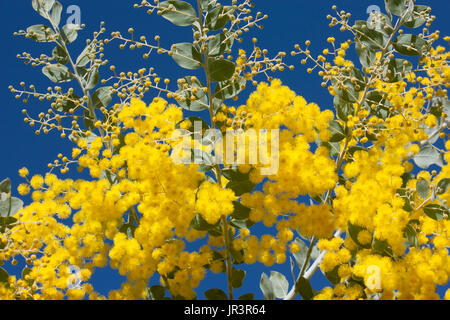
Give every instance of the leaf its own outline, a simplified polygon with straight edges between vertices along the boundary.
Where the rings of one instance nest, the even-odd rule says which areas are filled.
[[[213,97],[213,114],[215,114],[222,108],[223,104],[224,101],[221,99],[219,99],[215,97]]]
[[[430,111],[430,113],[434,115],[440,120],[444,111],[447,115],[450,114],[450,101],[447,99],[443,97],[433,97],[432,100],[432,105]]]
[[[204,294],[207,299],[210,300],[228,300],[228,298],[225,292],[220,289],[217,288],[206,290]]]
[[[398,16],[402,16],[408,8],[408,1],[402,0],[385,0],[386,10],[387,11],[392,13]]]
[[[91,43],[92,44],[87,45],[85,48],[78,57],[76,61],[76,65],[79,67],[83,67],[87,65],[91,60],[91,55],[95,53],[95,49],[96,49],[95,45]]]
[[[148,298],[151,300],[161,300],[164,298],[166,290],[163,286],[159,285],[154,285],[147,289]]]
[[[11,182],[9,178],[7,178],[0,182],[0,193],[5,193],[10,194],[11,192]]]
[[[326,272],[325,273],[326,278],[334,285],[340,283],[340,278],[338,274],[338,270],[340,265],[337,265],[337,266],[333,268],[333,270]]]
[[[95,108],[107,107],[112,100],[113,94],[112,88],[110,87],[101,87],[94,92],[92,96],[92,101]]]
[[[53,30],[49,27],[42,24],[37,24],[39,25],[34,25],[27,28],[27,33],[31,36],[29,37],[37,42],[48,42],[53,41],[56,35]]]
[[[244,261],[244,250],[235,250],[234,248],[230,248],[230,251],[232,255],[232,264],[234,265],[238,265],[243,263]]]
[[[306,278],[302,277],[300,277],[296,284],[296,288],[300,295],[302,296],[303,300],[311,300],[314,296],[314,295],[310,282]]]
[[[321,253],[318,247],[316,246],[318,245],[315,245],[312,250],[310,257],[311,261],[313,261],[317,259],[320,255]]]
[[[383,73],[384,81],[388,83],[391,83],[401,81],[412,69],[412,63],[406,60],[402,59],[391,59],[388,65],[384,68]]]
[[[353,108],[353,103],[357,102],[358,95],[353,85],[350,80],[346,80],[342,82],[346,87],[345,89],[339,90],[336,81],[333,80],[334,85],[334,89],[335,89],[337,94],[334,98],[335,106],[336,104],[336,99],[344,103],[349,103],[350,105],[347,109]]]
[[[226,179],[230,181],[244,181],[249,179],[249,173],[251,172],[245,173],[243,173],[238,170],[237,166],[233,166],[235,167],[223,169],[222,172]]]
[[[176,92],[177,95],[184,98],[185,102],[179,99],[177,101],[183,109],[191,111],[200,111],[204,110],[208,108],[208,98],[203,90],[205,87],[203,83],[196,78],[193,82],[193,77],[187,76],[183,78],[185,83],[178,83],[178,88],[179,88]],[[195,100],[190,99],[194,96]]]
[[[41,16],[46,17],[47,17],[55,2],[55,0],[32,0],[32,6],[34,10],[38,12]]]
[[[440,154],[433,146],[428,144],[423,147],[422,148],[419,153],[414,156],[414,161],[419,168],[426,169],[432,165],[434,164],[439,166],[442,167],[443,163]]]
[[[21,274],[22,279],[25,279],[25,276],[31,273],[32,269],[31,269],[28,267],[24,267],[24,268],[21,273]]]
[[[5,217],[5,218],[9,216],[10,208],[10,199],[8,198],[4,200],[0,200],[0,217]]]
[[[293,254],[294,258],[296,261],[298,267],[301,268],[302,268],[306,260],[308,250],[308,246],[299,238],[295,238],[294,242],[299,245],[300,249],[298,252],[294,253]]]
[[[232,217],[239,220],[244,220],[249,218],[250,210],[251,212],[250,208],[243,206],[240,202],[236,201],[233,201],[234,209],[233,214],[232,212]]]
[[[217,0],[201,0],[201,8],[205,11],[207,12],[211,10],[215,7]]]
[[[429,204],[423,208],[424,213],[431,218],[437,221],[439,221],[443,219],[446,214],[448,218],[449,212],[449,210],[445,207],[438,204]]]
[[[438,195],[446,193],[448,191],[450,184],[450,178],[444,178],[440,180],[437,185],[437,189],[436,194],[438,194]],[[1,189],[0,187],[0,191],[1,193]]]
[[[271,271],[270,280],[272,284],[275,297],[282,299],[285,298],[288,292],[289,288],[289,284],[284,275],[280,273],[275,271]]]
[[[260,283],[260,289],[262,290],[264,297],[265,300],[275,300],[274,288],[272,283],[268,276],[264,273],[262,273]]]
[[[348,92],[344,91],[340,91],[338,95],[334,97],[334,103],[333,101],[337,114],[338,118],[344,121],[348,121],[348,116],[354,114],[354,110],[353,103],[348,101],[350,99],[348,95]],[[345,100],[344,96],[348,96]]]
[[[60,2],[56,1],[55,2],[51,10],[50,17],[50,18],[54,25],[59,26],[60,21],[63,7],[62,6]]]
[[[66,52],[62,47],[58,45],[58,46],[55,47],[52,52],[52,56],[55,58],[58,63],[63,64],[63,65],[68,63],[69,62],[69,58]]]
[[[373,29],[383,34],[384,36],[389,37],[392,33],[394,30],[391,18],[384,14],[380,12],[376,12],[374,16],[370,16],[370,18],[367,22],[367,27],[371,29]]]
[[[232,270],[232,278],[231,276],[232,282],[232,287],[236,289],[242,287],[244,278],[245,278],[246,274],[247,273],[243,270],[240,270],[233,267]]]
[[[74,101],[79,101],[80,99],[79,95],[73,94],[70,97],[69,95],[70,100],[68,99],[64,99],[60,102],[61,104],[62,105],[56,104],[53,108],[56,110],[60,112],[64,112],[65,113],[70,112],[71,108],[75,110],[80,107],[80,106],[75,103]]]
[[[20,199],[15,197],[11,197],[11,207],[9,216],[13,216],[14,215],[20,210],[23,208],[24,202]]]
[[[329,149],[329,153],[331,157],[335,157],[335,156],[339,155],[340,151],[340,144],[337,142],[323,142],[319,144],[322,146],[324,146]]]
[[[219,60],[212,59],[208,60],[208,68],[209,72],[210,80],[214,82],[219,82],[228,80],[233,76],[235,69],[235,64],[232,62],[228,60]]]
[[[356,38],[359,43],[363,44],[372,49],[379,50],[384,48],[385,36],[381,33],[373,29],[369,26],[367,21],[361,20],[356,20],[355,23],[354,28],[356,32]]]
[[[254,300],[254,293],[247,293],[249,294],[245,294],[239,297],[238,300]]]
[[[31,286],[32,286],[34,282],[32,279],[27,280],[25,279],[27,275],[29,275],[32,271],[32,269],[28,267],[24,267],[22,270],[21,275],[22,280],[26,281],[30,287]]]
[[[93,68],[92,72],[90,75],[90,77],[86,87],[86,90],[92,90],[98,84],[99,80],[99,72],[98,68]]]
[[[401,54],[408,56],[421,56],[423,52],[427,50],[429,46],[426,41],[416,35],[412,34],[401,34],[394,40],[393,45],[396,51]]]
[[[230,220],[230,224],[239,229],[247,229],[253,226],[256,223],[248,219],[239,219],[231,218]]]
[[[346,136],[344,132],[344,128],[335,120],[331,121],[330,124],[329,130],[330,130],[332,134],[332,136],[329,141],[330,142],[339,142],[343,140]]]
[[[224,100],[232,98],[236,96],[245,88],[246,82],[245,78],[241,77],[240,77],[236,80],[230,80],[222,82],[219,82],[215,88],[214,95],[216,97],[222,100]]]
[[[76,66],[76,71],[79,76],[81,81],[83,84],[83,86],[87,85],[87,81],[88,79],[89,73],[86,67],[82,67]]]
[[[438,134],[435,134],[436,130],[435,128],[424,128],[424,130],[427,134],[428,138],[427,141],[429,144],[435,144],[439,139],[440,138]],[[433,137],[431,136],[434,135]]]
[[[74,76],[66,66],[62,65],[54,64],[53,64],[45,66],[42,70],[43,74],[47,76],[50,80],[56,83],[68,82],[72,80]]]
[[[374,238],[373,241],[372,248],[374,252],[375,253],[384,256],[392,256],[392,250],[386,240],[382,240]]]
[[[423,13],[430,12],[431,8],[427,6],[421,5],[415,5],[411,16],[403,25],[409,28],[417,28],[424,24],[427,21],[420,15]]]
[[[360,62],[363,67],[368,68],[376,63],[377,59],[376,55],[374,50],[367,46],[357,41],[355,45],[356,50],[359,57]]]
[[[184,1],[174,0],[170,0],[159,3],[159,5],[162,9],[158,12],[161,13],[162,17],[168,20],[174,24],[178,26],[188,26],[195,22],[197,18],[196,10],[188,3]],[[169,9],[169,6],[174,9]]]
[[[17,219],[13,217],[1,217],[0,215],[0,233],[4,233],[5,231],[5,227],[11,228],[11,225],[17,222]]]
[[[23,202],[21,199],[14,197],[10,197],[12,198],[8,198],[5,200],[0,200],[0,216],[4,218],[10,217],[17,213],[17,212],[23,208]]]
[[[190,227],[194,228],[195,230],[202,231],[208,231],[214,228],[215,228],[215,226],[210,224],[203,218],[201,214],[197,214],[193,219],[190,224]]]
[[[0,283],[4,283],[7,284],[9,279],[9,275],[7,271],[4,269],[0,267]]]
[[[225,32],[227,33],[222,33],[214,35],[214,39],[210,40],[208,43],[208,50],[209,56],[213,57],[216,56],[221,55],[231,50],[232,46],[234,42],[234,34],[230,32]]]
[[[389,109],[392,105],[386,98],[383,93],[379,91],[373,90],[368,93],[366,97],[366,102],[368,103],[367,107],[371,112],[373,114],[380,118],[385,119],[389,114]],[[374,109],[371,108],[371,105],[375,105]]]
[[[77,39],[78,35],[78,30],[80,29],[79,25],[75,24],[66,24],[61,30],[61,35],[65,43],[71,43],[73,42]]]
[[[369,151],[365,148],[361,146],[352,146],[348,148],[348,153],[353,156],[356,151],[367,151],[365,152]]]
[[[428,195],[430,190],[430,187],[428,183],[425,179],[421,178],[416,184],[416,188],[417,192],[421,198],[425,199]]]
[[[417,233],[415,229],[411,224],[411,221],[404,229],[403,231],[408,243],[407,243],[409,247],[414,247],[418,248],[418,246],[419,246]]]
[[[230,16],[234,11],[235,10],[231,7],[227,6],[220,7],[218,6],[208,13],[206,17],[205,22],[206,27],[210,30],[214,30],[215,31],[223,28],[230,20],[231,16]]]
[[[413,200],[413,196],[408,192],[407,192],[405,188],[402,188],[397,190],[397,194],[402,198],[403,198],[404,202],[403,210],[404,210],[408,212],[412,212],[413,210],[412,206],[411,205],[411,201]]]
[[[256,186],[256,184],[255,184],[249,180],[246,180],[242,181],[231,181],[225,186],[228,188],[233,190],[236,196],[240,196],[246,193],[248,193],[252,191]]]
[[[186,69],[190,69],[192,70],[197,69],[201,67],[203,62],[202,57],[197,48],[190,43],[178,43],[173,45],[172,44],[172,49],[173,53],[172,57],[178,65]]]
[[[119,228],[119,232],[126,234],[128,239],[133,239],[134,237],[134,233],[137,227],[133,224],[129,223],[125,223]]]
[[[191,149],[191,163],[193,163],[207,166],[210,167],[206,170],[202,170],[205,171],[209,171],[212,167],[214,165],[214,161],[210,153],[207,152],[203,150],[194,148],[196,149]]]

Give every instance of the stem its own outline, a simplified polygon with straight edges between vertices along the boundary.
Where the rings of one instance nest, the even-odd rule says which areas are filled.
[[[319,267],[321,262],[322,262],[323,258],[327,251],[322,251],[319,256],[314,262],[312,266],[307,270],[304,276],[306,279],[310,279],[315,272],[316,272]],[[335,232],[334,237],[338,237],[340,236],[342,232],[339,230]]]
[[[232,266],[230,245],[229,232],[229,228],[228,221],[226,216],[222,216],[221,221],[222,219],[225,246],[226,262],[227,283],[229,299],[234,300],[233,294],[232,279]],[[208,96],[209,104],[208,108],[211,121],[211,128],[215,129],[216,125],[214,118],[214,110],[212,90],[209,68],[209,60],[208,51],[203,53],[204,58],[204,62],[203,66],[205,73],[207,84],[207,92]],[[202,9],[200,0],[197,0],[197,4],[199,12],[198,20],[199,20],[201,36],[203,39],[204,33],[202,17]],[[215,174],[217,179],[217,183],[222,187],[221,172],[220,166],[216,162],[215,166]]]
[[[131,207],[129,211],[129,219],[128,223],[132,224],[133,226],[136,222],[139,226],[139,219],[137,215],[136,211],[134,207]]]
[[[424,140],[419,143],[420,146],[424,146],[426,144],[448,127],[450,123],[450,120],[445,120],[428,138],[429,139]]]
[[[283,300],[290,300],[294,299],[297,294],[296,285],[300,278],[303,277],[308,280],[309,280],[319,267],[326,252],[327,251],[322,251],[318,257],[311,266],[306,272],[304,270],[307,264],[307,262],[311,255],[315,240],[315,236],[311,242],[310,246],[308,250],[307,260],[305,260],[305,262],[302,268],[303,273],[301,272],[298,277],[296,282],[287,295]],[[339,237],[342,231],[338,230],[334,235],[334,237]]]
[[[84,96],[88,97],[88,107],[91,118],[94,120],[94,123],[98,121],[89,91],[85,87],[78,72],[77,68],[75,63],[74,63],[66,44],[57,25],[54,24],[51,18],[47,12],[46,17],[51,24],[53,28],[59,37],[61,47],[63,48],[69,60],[71,66],[73,70],[73,74],[77,80],[83,92]],[[104,135],[104,131],[100,126],[98,129],[103,141]]]
[[[312,238],[308,249],[306,258],[300,272],[299,277],[300,279],[304,274],[305,272],[310,259],[311,254],[315,243],[317,239],[314,235]]]
[[[223,215],[222,219],[224,236],[226,251],[226,263],[227,281],[229,297],[230,300],[234,300],[233,294],[232,279],[232,263],[231,258],[229,241],[228,232],[228,226],[227,217]]]

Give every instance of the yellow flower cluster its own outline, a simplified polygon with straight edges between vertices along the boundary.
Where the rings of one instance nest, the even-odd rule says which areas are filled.
[[[238,198],[234,194],[234,192],[230,189],[225,189],[221,188],[218,184],[205,181],[201,186],[198,192],[197,196],[196,209],[203,217],[209,224],[213,225],[217,223],[222,217],[226,217],[234,212],[234,207],[232,202]]]
[[[338,179],[337,165],[328,148],[318,142],[328,142],[332,134],[329,128],[334,115],[297,95],[277,79],[268,84],[262,82],[246,103],[238,108],[224,106],[214,120],[228,128],[261,129],[281,129],[279,136],[279,169],[270,175],[261,173],[262,164],[242,164],[238,166],[240,175],[248,175],[251,182],[262,186],[261,191],[246,192],[238,198],[231,189],[225,187],[227,180],[222,176],[222,185],[208,181],[197,165],[175,164],[170,155],[179,141],[173,138],[178,122],[181,128],[190,129],[191,123],[183,120],[181,109],[158,98],[148,105],[137,99],[131,99],[130,104],[115,107],[116,115],[109,119],[111,128],[106,136],[98,137],[89,132],[78,140],[72,152],[73,161],[78,162],[80,171],[88,169],[92,180],[61,180],[55,174],[36,175],[28,179],[29,171],[23,167],[18,173],[28,181],[17,188],[22,195],[32,192],[33,203],[23,208],[17,215],[18,221],[12,228],[12,233],[1,237],[5,247],[0,250],[0,260],[7,261],[21,254],[29,263],[30,271],[23,280],[10,279],[10,286],[0,286],[0,296],[10,298],[20,296],[38,299],[84,299],[105,299],[87,282],[96,268],[112,267],[127,278],[120,288],[109,293],[111,299],[145,299],[149,279],[157,272],[161,284],[173,297],[196,298],[195,289],[205,277],[207,268],[216,273],[223,272],[228,245],[241,254],[243,262],[249,264],[260,262],[268,266],[285,263],[289,252],[295,253],[301,250],[295,238],[295,232],[319,239],[318,248],[326,252],[319,267],[325,273],[336,273],[340,282],[332,288],[325,288],[315,299],[357,299],[379,294],[384,298],[421,299],[436,298],[436,284],[447,284],[450,272],[448,265],[448,219],[434,220],[426,215],[423,208],[428,203],[438,204],[438,200],[423,200],[414,192],[421,177],[433,185],[450,176],[449,155],[444,156],[446,163],[438,175],[421,172],[405,186],[411,193],[412,212],[405,209],[405,196],[398,191],[404,186],[402,176],[413,168],[410,159],[420,150],[418,142],[429,137],[423,127],[433,128],[437,124],[435,116],[423,116],[424,95],[400,83],[386,85],[378,81],[373,87],[386,92],[397,113],[383,120],[370,114],[367,110],[360,110],[340,124],[349,128],[352,134],[340,143],[340,148],[358,145],[381,124],[385,129],[377,133],[377,140],[367,149],[343,154],[342,177]],[[223,235],[213,235],[193,228],[191,223],[198,213],[211,226],[234,213],[236,201],[249,208],[249,220],[276,228],[276,234],[252,235],[249,229],[237,230],[228,225],[228,235],[233,235],[227,244]],[[407,248],[405,231],[413,219],[419,247]],[[324,196],[334,199],[329,203],[299,203],[299,196]],[[73,279],[69,266],[78,266],[82,281],[75,289],[69,285]],[[186,251],[186,243],[204,239],[208,234],[207,243],[196,251]],[[355,241],[349,235],[349,224],[361,228]],[[332,235],[338,229],[347,233],[345,240]],[[385,245],[384,253],[373,249],[374,243]],[[439,196],[445,201],[450,201],[449,191]]]
[[[111,266],[118,269],[120,274],[127,275],[130,286],[142,285],[142,290],[131,290],[125,284],[120,291],[136,298],[143,297],[146,282],[156,270],[167,269],[165,274],[179,267],[192,271],[192,287],[197,287],[206,266],[209,262],[210,254],[191,257],[192,263],[198,270],[194,272],[188,262],[167,263],[163,256],[155,257],[153,252],[175,237],[184,238],[190,241],[204,237],[204,233],[190,228],[188,223],[195,215],[195,203],[198,186],[203,175],[197,172],[197,166],[176,165],[169,158],[170,146],[160,141],[170,136],[182,115],[180,109],[169,105],[161,99],[157,99],[147,107],[142,101],[134,99],[117,115],[125,127],[133,129],[122,134],[119,130],[108,139],[80,139],[74,155],[82,168],[88,168],[94,180],[59,180],[54,174],[48,174],[44,177],[36,175],[26,184],[19,187],[19,191],[29,191],[29,185],[35,190],[32,195],[33,203],[19,212],[20,219],[11,236],[15,243],[20,243],[20,249],[11,245],[6,252],[2,250],[2,258],[7,260],[18,254],[26,256],[33,264],[29,276],[41,291],[34,297],[46,299],[60,299],[66,295],[73,299],[84,297],[86,292],[68,288],[71,274],[66,271],[69,265],[79,266],[85,275],[90,275],[94,268],[106,267],[109,257]],[[233,210],[232,202],[235,198],[230,189],[229,205],[217,205],[218,214],[230,214]],[[123,135],[124,144],[117,154],[110,151],[107,141],[118,146],[119,135]],[[129,220],[128,227],[133,228],[134,238],[128,238],[129,229],[122,227],[124,218]],[[69,218],[73,219],[73,225],[69,226],[56,220]],[[212,187],[201,194],[208,195],[212,189],[217,196],[224,194]],[[90,289],[89,296],[93,299],[102,298]],[[172,290],[181,290],[181,272],[176,278],[180,288]],[[116,179],[115,183],[105,178],[107,173]],[[29,171],[22,169],[20,175],[27,176]],[[113,245],[108,244],[107,239],[114,239]],[[45,253],[41,258],[32,254]],[[85,276],[83,281],[88,281],[90,276]],[[116,291],[111,296],[119,297]],[[181,251],[176,254],[184,256]],[[169,256],[174,252],[165,253]]]

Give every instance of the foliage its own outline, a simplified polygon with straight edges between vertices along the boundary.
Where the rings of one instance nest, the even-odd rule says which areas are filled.
[[[17,265],[19,255],[27,260],[20,280],[0,268],[0,298],[5,299],[105,299],[196,299],[199,283],[212,273],[227,273],[226,289],[212,288],[203,293],[207,299],[234,299],[234,290],[244,285],[247,272],[239,266],[259,262],[269,267],[290,260],[294,282],[276,271],[261,275],[260,287],[266,299],[359,299],[436,299],[436,285],[447,285],[450,272],[448,260],[450,180],[448,129],[450,70],[446,48],[436,44],[441,34],[428,30],[434,18],[428,6],[415,5],[413,1],[386,0],[386,14],[373,12],[370,20],[350,23],[351,15],[334,7],[335,17],[329,15],[330,25],[352,34],[352,38],[338,45],[333,37],[328,38],[329,46],[316,58],[309,52],[310,41],[305,41],[306,49],[297,44],[291,56],[303,55],[302,64],[313,63],[307,72],[316,70],[333,98],[334,112],[307,102],[268,73],[295,68],[286,64],[284,51],[270,58],[267,50],[259,47],[254,37],[252,53],[236,48],[245,33],[268,17],[259,12],[252,16],[253,6],[250,0],[232,0],[227,6],[215,0],[142,2],[134,8],[144,8],[181,27],[191,27],[194,41],[172,44],[171,48],[162,48],[158,34],[151,41],[129,28],[127,36],[116,30],[108,38],[103,21],[80,55],[72,55],[67,46],[78,39],[85,25],[61,25],[62,4],[54,0],[32,0],[32,6],[47,22],[18,31],[16,35],[55,45],[50,56],[43,54],[37,59],[26,52],[17,56],[27,64],[42,68],[42,73],[56,85],[43,94],[33,85],[9,88],[20,99],[50,100],[51,109],[34,116],[24,109],[25,120],[38,134],[56,131],[74,147],[71,155],[59,155],[46,174],[30,176],[26,167],[18,172],[27,181],[16,188],[23,197],[31,192],[32,202],[27,205],[12,195],[9,178],[0,183],[0,261]],[[218,149],[230,147],[229,142],[213,139],[214,132],[254,132],[259,139],[274,137],[274,130],[280,130],[277,150],[270,152],[269,161],[237,165],[234,161],[217,162]],[[153,52],[167,55],[185,71],[173,86],[170,79],[161,80],[153,68],[121,73],[104,58],[104,47],[119,41],[119,48],[142,49],[147,60]],[[93,272],[109,265],[127,278],[121,288],[104,297],[88,282]],[[313,289],[309,280],[319,268],[331,283],[320,292]],[[250,83],[257,87],[243,106],[229,106]],[[73,169],[89,171],[90,179],[58,178]],[[180,164],[174,160],[186,140],[192,149]],[[275,227],[276,233],[256,234],[253,226]],[[183,111],[206,111],[210,117],[187,117]],[[354,47],[360,61],[346,60],[347,51]],[[188,252],[186,244],[196,242],[201,249]],[[279,160],[277,172],[264,171]],[[190,72],[197,69],[203,71],[201,79]],[[251,301],[253,292],[238,298]],[[308,197],[309,203],[298,201],[300,196]],[[252,152],[245,149],[243,154],[251,158]],[[256,80],[265,74],[267,82]],[[262,143],[254,151],[260,155]],[[150,283],[156,273],[158,283]],[[154,98],[144,102],[151,92]]]

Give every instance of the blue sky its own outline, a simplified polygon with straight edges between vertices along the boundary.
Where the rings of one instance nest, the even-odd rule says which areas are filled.
[[[59,153],[68,154],[72,146],[55,133],[38,136],[33,134],[34,130],[24,124],[20,110],[25,106],[9,92],[8,85],[17,86],[22,81],[33,84],[43,92],[51,84],[42,74],[40,69],[26,66],[16,58],[16,54],[26,51],[37,57],[41,53],[51,54],[52,47],[19,37],[13,37],[13,32],[45,21],[31,8],[31,0],[0,1],[0,10],[2,29],[2,48],[0,52],[0,59],[2,75],[0,79],[1,112],[0,121],[0,180],[9,176],[16,187],[21,181],[16,171],[23,166],[28,167],[32,173],[46,173],[47,164],[55,159]],[[260,47],[266,48],[274,55],[279,51],[291,52],[295,43],[303,44],[306,39],[312,40],[311,51],[318,54],[327,45],[326,38],[334,35],[338,41],[346,40],[350,35],[328,27],[327,14],[331,13],[331,5],[336,4],[338,8],[352,13],[353,19],[364,20],[368,19],[367,8],[372,5],[377,5],[384,10],[383,0],[322,0],[318,1],[300,0],[256,0],[254,10],[269,14],[269,19],[264,22],[264,31],[254,29],[244,36],[244,50],[249,46],[251,37],[258,37]],[[155,14],[150,16],[143,9],[137,10],[132,7],[136,1],[102,0],[91,1],[83,0],[59,0],[65,8],[74,3],[81,8],[81,22],[87,25],[86,29],[80,33],[79,39],[69,47],[74,55],[82,51],[85,39],[98,29],[101,20],[105,20],[108,33],[119,30],[124,34],[129,27],[133,27],[138,35],[145,35],[150,39],[157,34],[161,36],[161,43],[165,47],[178,42],[190,41],[192,37],[190,28],[176,27]],[[139,51],[119,51],[116,43],[104,52],[112,64],[116,65],[119,71],[135,71],[143,67],[155,67],[155,71],[163,78],[181,77],[187,71],[179,69],[170,57],[153,55],[149,60],[143,60]],[[316,74],[308,75],[305,67],[301,66],[297,58],[287,56],[287,64],[295,64],[296,70],[275,74],[287,85],[308,101],[317,103],[323,108],[332,108],[332,98],[325,89],[320,86],[321,80]],[[251,266],[243,287],[236,292],[236,296],[250,292],[256,292],[256,298],[263,298],[259,288],[259,280],[262,272],[278,271],[284,273],[292,285],[289,264],[268,269],[258,265]],[[440,30],[444,34],[448,29],[447,15],[450,10],[450,0],[418,0],[417,3],[430,5],[437,19],[432,28]],[[94,286],[103,294],[119,286],[118,276],[114,270],[97,270],[94,276]],[[214,275],[200,287],[199,293],[213,287],[225,288],[226,277]],[[48,109],[48,105],[32,99],[25,107],[35,115]],[[317,289],[326,285],[324,278],[319,271],[313,278],[313,287]],[[237,103],[243,103],[253,89],[250,85]],[[64,9],[61,21],[65,21],[69,16]]]

